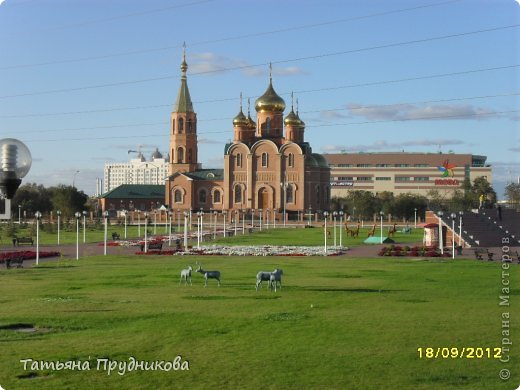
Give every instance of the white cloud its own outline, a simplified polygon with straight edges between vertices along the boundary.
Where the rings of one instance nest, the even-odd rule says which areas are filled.
[[[485,108],[468,105],[418,105],[408,104],[386,105],[374,105],[368,106],[355,103],[347,104],[350,115],[354,117],[363,117],[369,120],[432,120],[475,119],[479,120],[488,118],[496,113],[495,111]]]
[[[4,1],[6,0],[0,0],[0,5],[2,5],[2,3],[6,2]]]
[[[202,53],[193,53],[188,56],[188,63],[190,72],[201,74],[210,74],[222,72],[228,69],[239,69],[246,76],[254,77],[267,76],[268,69],[266,65],[264,68],[250,65],[247,61],[241,59],[218,55],[212,52],[204,52]],[[275,66],[273,69],[273,74],[280,76],[289,76],[305,73],[302,69],[296,66],[280,67]]]

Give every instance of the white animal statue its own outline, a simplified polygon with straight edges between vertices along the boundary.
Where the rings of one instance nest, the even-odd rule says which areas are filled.
[[[281,275],[283,274],[283,270],[279,269],[274,269],[276,270],[272,272],[270,276],[270,280],[269,285],[272,291],[274,285],[274,289],[276,293],[277,290],[277,285],[278,283],[281,291],[282,286],[281,279]]]
[[[189,280],[190,285],[192,285],[192,270],[193,270],[191,266],[187,266],[189,267],[186,269],[181,270],[179,285],[183,280],[185,281],[185,285],[187,285]]]
[[[203,270],[200,264],[198,265],[198,269],[195,271],[200,273],[204,276],[205,282],[205,287],[207,287],[207,283],[208,279],[216,279],[218,282],[218,286],[220,286],[220,272],[218,271],[209,271]]]

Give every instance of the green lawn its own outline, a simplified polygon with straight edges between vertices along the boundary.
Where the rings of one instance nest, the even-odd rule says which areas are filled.
[[[520,381],[520,366],[516,340],[520,332],[517,320],[520,314],[517,303],[519,274],[516,264],[510,271],[511,307],[498,307],[501,284],[500,264],[468,260],[354,259],[347,257],[312,258],[270,257],[218,257],[100,256],[68,261],[47,262],[37,268],[0,270],[0,385],[6,389],[164,389],[177,388],[386,389],[515,389]],[[510,363],[505,364],[493,359],[419,359],[417,347],[501,347],[501,312],[510,311],[512,348]],[[190,371],[135,371],[120,375],[96,369],[96,358],[108,358],[122,363],[132,357],[147,361],[172,360],[178,355],[189,362]],[[194,286],[178,286],[179,270],[197,261],[209,269],[222,271],[222,285],[219,289],[213,280],[204,288],[201,274],[193,274]],[[24,370],[20,360],[29,358],[40,361],[91,361],[91,371]],[[284,284],[282,292],[254,291],[255,275],[258,270],[273,270],[276,266],[284,269]],[[34,325],[38,330],[32,334],[5,329],[17,323]],[[502,368],[509,368],[513,376],[505,383],[497,375]]]

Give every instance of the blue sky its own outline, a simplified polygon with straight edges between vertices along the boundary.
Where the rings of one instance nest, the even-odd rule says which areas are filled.
[[[233,137],[232,118],[238,113],[240,92],[253,101],[267,89],[269,61],[273,63],[273,85],[289,106],[291,90],[298,97],[300,116],[307,124],[305,136],[315,152],[366,151],[453,152],[486,155],[493,168],[494,184],[500,198],[504,183],[520,176],[519,48],[520,5],[514,0],[323,0],[319,1],[155,0],[7,0],[0,7],[0,138],[13,137],[21,140],[31,149],[34,165],[24,181],[47,185],[71,184],[77,170],[75,185],[90,195],[95,192],[95,179],[102,176],[104,163],[129,161],[128,150],[140,147],[148,157],[155,148],[167,153],[169,115],[177,94],[183,41],[187,44],[188,82],[199,124],[199,159],[205,168],[222,168],[224,144]]]

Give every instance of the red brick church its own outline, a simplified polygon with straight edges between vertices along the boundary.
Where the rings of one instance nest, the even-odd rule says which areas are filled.
[[[293,107],[284,119],[285,101],[274,91],[271,74],[267,90],[255,101],[256,121],[244,114],[240,103],[240,111],[233,121],[234,140],[225,146],[224,169],[203,169],[198,161],[197,130],[197,116],[192,103],[187,82],[187,64],[184,56],[181,65],[181,83],[170,121],[170,175],[166,181],[166,204],[170,209],[216,211],[231,212],[235,210],[249,211],[260,210],[281,213],[285,210],[290,215],[301,215],[308,210],[325,210],[329,208],[330,194],[330,169],[322,155],[313,153],[311,147],[304,137],[305,124]]]

